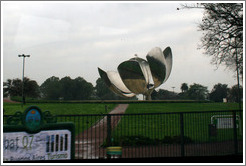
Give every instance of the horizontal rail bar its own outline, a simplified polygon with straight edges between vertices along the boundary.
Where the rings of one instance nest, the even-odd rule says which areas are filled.
[[[127,114],[110,114],[112,116],[123,116],[144,115],[155,115],[172,114],[178,114],[182,113],[184,114],[188,113],[186,114],[195,113],[212,113],[229,112],[242,112],[242,110],[219,110],[217,111],[196,111],[180,112],[174,112],[158,113],[143,113]],[[71,116],[69,117],[82,116],[105,116],[110,115],[108,114],[65,114],[63,115],[53,115],[55,116],[60,117],[64,117]],[[4,117],[7,117],[12,116],[14,115],[4,115]]]

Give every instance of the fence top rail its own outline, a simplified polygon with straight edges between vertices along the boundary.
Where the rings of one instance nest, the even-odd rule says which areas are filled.
[[[126,114],[85,114],[69,115],[55,115],[60,117],[63,116],[109,116],[107,115],[114,116],[125,116],[140,115],[155,115],[170,114],[184,114],[199,113],[210,113],[225,112],[242,112],[242,110],[221,110],[217,111],[195,111],[179,112],[173,112],[157,113],[142,113]]]
[[[55,115],[53,116],[60,117],[70,117],[81,116],[79,117],[88,116],[125,116],[142,115],[154,115],[171,114],[185,114],[202,113],[212,113],[227,112],[227,113],[230,112],[242,112],[242,110],[219,110],[217,111],[195,111],[179,112],[172,112],[156,113],[142,113],[126,114],[73,114]],[[4,115],[4,117],[15,116],[13,115]]]
[[[206,100],[46,100],[48,101],[44,100],[38,101],[40,100],[37,100],[33,101],[28,101],[28,103],[64,103],[69,104],[69,103],[73,104],[77,103],[81,104],[81,103],[98,104],[131,104],[148,103],[213,103],[213,102]]]

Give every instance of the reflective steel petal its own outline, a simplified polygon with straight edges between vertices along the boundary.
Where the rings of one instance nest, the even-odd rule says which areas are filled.
[[[129,59],[132,60],[136,61],[138,62],[141,69],[145,78],[147,86],[147,89],[151,88],[150,87],[154,88],[153,85],[154,83],[152,77],[151,71],[149,65],[147,61],[141,58],[136,57],[136,58]]]
[[[108,71],[107,73],[108,77],[112,84],[124,94],[133,94],[125,85],[122,80],[118,72],[112,71]]]
[[[116,72],[107,72],[107,73],[101,69],[99,67],[98,69],[100,76],[104,81],[107,86],[115,93],[123,97],[132,97],[136,95],[133,93],[128,89],[126,87],[122,81],[118,73]]]
[[[157,47],[154,48],[150,50],[146,57],[148,61],[153,78],[154,82],[154,86],[157,87],[161,85],[164,81],[166,76],[166,61],[164,57],[163,53],[161,49]]]
[[[125,61],[121,63],[118,67],[118,71],[122,80],[128,89],[134,93],[139,94],[143,93],[146,89],[147,86],[146,79],[139,63],[137,60],[131,59],[132,60]]]
[[[167,47],[163,52],[166,62],[166,77],[164,81],[165,82],[169,77],[171,72],[172,66],[172,52],[170,47]]]

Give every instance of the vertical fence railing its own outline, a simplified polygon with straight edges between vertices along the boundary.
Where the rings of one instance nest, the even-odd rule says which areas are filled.
[[[184,147],[184,124],[183,113],[180,113],[180,129],[181,143],[181,157],[184,157],[185,154],[183,153],[185,152]]]
[[[111,135],[111,116],[109,113],[107,116],[107,147],[110,147],[111,145],[111,138],[112,140]],[[107,153],[107,158],[111,158],[110,157]]]
[[[243,148],[242,121],[241,117],[242,111],[234,111],[218,111],[188,112],[166,113],[130,114],[102,114],[80,115],[56,115],[58,122],[74,122],[76,127],[75,158],[78,159],[90,159],[107,158],[106,147],[111,146],[122,146],[122,158],[140,158],[157,157],[200,156],[237,154],[243,152]],[[4,115],[4,124],[6,124],[9,115]]]
[[[234,140],[234,144],[235,154],[239,153],[238,152],[238,145],[237,132],[236,117],[236,111],[233,111],[233,128]],[[240,126],[239,124],[238,126]]]

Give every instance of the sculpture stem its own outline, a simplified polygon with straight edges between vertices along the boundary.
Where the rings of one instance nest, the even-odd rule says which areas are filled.
[[[147,95],[145,95],[145,99],[148,100],[153,100],[151,98],[151,94]]]

